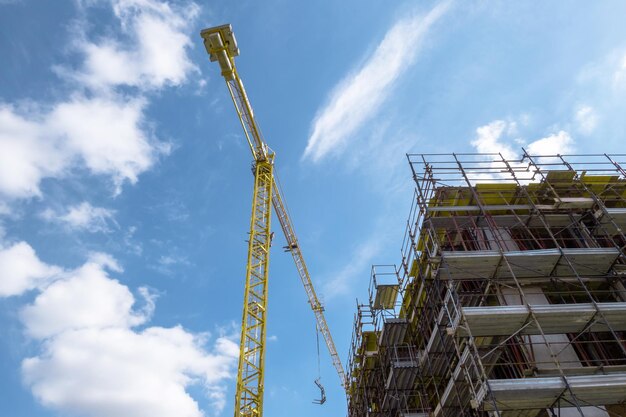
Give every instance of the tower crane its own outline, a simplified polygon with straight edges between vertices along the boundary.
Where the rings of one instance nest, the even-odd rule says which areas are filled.
[[[236,68],[234,58],[240,54],[230,23],[202,30],[201,34],[211,62],[217,61],[221,69],[221,74],[225,80],[254,160],[254,186],[248,248],[244,299],[236,392],[235,417],[262,417],[264,382],[264,371],[269,254],[272,236],[270,225],[272,205],[278,219],[287,242],[285,249],[291,253],[314,315],[319,332],[322,334],[343,388],[347,388],[346,377],[328,326],[323,313],[324,309],[316,294],[290,217],[274,169],[275,154],[264,141],[240,77]]]

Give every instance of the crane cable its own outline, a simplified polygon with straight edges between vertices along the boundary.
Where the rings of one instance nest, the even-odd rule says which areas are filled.
[[[316,331],[317,353],[317,358],[318,378],[314,382],[321,392],[321,396],[319,400],[314,400],[313,403],[321,405],[325,403],[326,399],[325,390],[321,382],[321,377],[320,358],[319,335],[319,327],[316,323]]]
[[[318,379],[322,378],[321,377],[320,360],[320,355],[319,336],[319,328],[316,323],[316,332],[317,352],[317,361],[318,375]]]

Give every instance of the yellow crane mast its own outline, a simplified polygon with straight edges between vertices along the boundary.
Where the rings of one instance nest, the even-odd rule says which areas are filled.
[[[265,142],[254,117],[253,111],[236,68],[234,58],[239,55],[239,50],[230,24],[204,29],[201,34],[211,61],[218,61],[254,159],[254,185],[242,323],[236,394],[235,417],[261,417],[263,402],[268,270],[271,239],[271,206],[273,206],[287,242],[287,248],[294,259],[298,273],[305,289],[310,306],[315,315],[317,326],[325,341],[335,368],[340,378],[342,387],[347,388],[346,377],[323,312],[323,308],[316,294],[276,177],[273,171],[274,161],[274,153]]]

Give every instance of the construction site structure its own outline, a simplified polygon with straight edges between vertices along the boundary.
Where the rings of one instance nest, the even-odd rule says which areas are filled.
[[[533,155],[524,150],[521,159],[508,159],[499,154],[407,154],[416,188],[402,245],[399,265],[373,266],[368,301],[357,306],[348,365],[348,416],[353,417],[414,417],[499,416],[514,417],[626,416],[626,155]]]
[[[230,23],[202,30],[201,35],[210,60],[218,62],[253,156],[254,183],[248,247],[238,369],[234,413],[235,417],[261,417],[263,413],[264,381],[269,265],[270,251],[274,234],[271,230],[271,211],[273,207],[287,242],[285,248],[292,256],[316,320],[317,330],[322,334],[343,388],[346,383],[345,373],[323,313],[324,309],[315,292],[274,168],[275,154],[265,142],[235,64],[235,58],[240,53]],[[318,378],[315,382],[321,390],[320,404],[325,401],[325,392]]]

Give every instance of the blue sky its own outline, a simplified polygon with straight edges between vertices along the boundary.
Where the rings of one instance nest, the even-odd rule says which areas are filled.
[[[250,155],[217,65],[209,63],[198,32],[205,27],[231,22],[242,52],[236,61],[265,138],[277,153],[277,170],[315,286],[326,305],[327,318],[343,361],[347,358],[356,298],[366,297],[371,264],[397,263],[412,190],[406,152],[500,152],[514,158],[522,145],[537,153],[623,152],[626,133],[626,2],[473,2],[284,1],[201,2],[146,0],[96,0],[56,1],[0,0],[0,401],[1,417],[57,416],[218,416],[231,414],[251,195]],[[322,346],[321,375],[330,401],[322,407],[310,403],[318,394],[312,380],[318,377],[314,319],[289,255],[281,252],[282,236],[272,251],[266,375],[265,415],[345,415],[345,402],[329,358]]]

